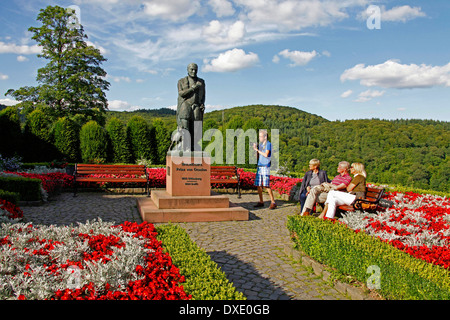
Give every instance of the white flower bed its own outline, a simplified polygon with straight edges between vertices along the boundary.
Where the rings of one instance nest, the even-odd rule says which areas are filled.
[[[112,223],[103,222],[99,220],[79,225],[75,227],[67,226],[58,227],[54,226],[40,226],[36,229],[30,224],[19,223],[13,224],[2,224],[0,230],[0,239],[7,239],[12,245],[0,245],[0,300],[7,299],[16,299],[22,294],[28,299],[50,299],[58,289],[59,290],[79,288],[90,282],[94,283],[97,290],[101,290],[107,282],[113,291],[124,289],[129,281],[133,281],[137,279],[135,271],[136,265],[144,265],[144,257],[150,249],[145,249],[143,245],[145,239],[134,237],[129,233],[123,232],[121,228],[112,227]],[[120,248],[112,246],[113,254],[107,257],[112,260],[105,263],[101,261],[83,260],[83,253],[89,251],[88,240],[83,240],[79,237],[79,233],[93,235],[111,235],[118,236],[126,245]],[[67,265],[71,261],[83,261],[83,269],[74,265]],[[49,251],[49,255],[39,254],[40,250]],[[54,246],[50,251],[49,245]],[[54,273],[48,270],[55,269]],[[53,269],[49,267],[53,265]]]

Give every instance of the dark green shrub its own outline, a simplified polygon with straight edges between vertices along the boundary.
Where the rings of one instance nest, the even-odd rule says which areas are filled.
[[[107,157],[108,143],[108,138],[105,129],[100,126],[96,121],[91,120],[84,125],[83,126],[80,131],[80,148],[82,161],[86,163],[95,162],[106,162]]]
[[[299,216],[289,216],[287,226],[290,231],[296,247],[312,258],[335,269],[345,275],[350,275],[365,284],[369,277],[368,268],[372,266],[378,266],[380,271],[380,287],[379,292],[388,299],[429,299],[446,300],[450,299],[450,272],[442,267],[417,259],[385,242],[361,232],[355,232],[342,223],[318,219],[310,216],[303,217]]]
[[[20,197],[19,193],[13,192],[8,191],[0,189],[0,198],[1,200],[5,200],[16,205],[19,201],[20,199]]]
[[[27,118],[24,130],[24,144],[26,147],[24,151],[24,159],[29,162],[34,161],[44,161],[59,157],[59,153],[58,151],[52,142],[52,122],[49,116],[41,109],[36,109],[27,115]]]
[[[51,142],[52,137],[51,136],[51,129],[52,123],[49,117],[40,109],[37,109],[27,115],[27,119],[25,128],[32,134],[42,140],[47,142]]]
[[[127,163],[131,162],[130,149],[125,126],[123,122],[115,117],[111,117],[106,126],[106,130],[108,134],[110,143],[109,158],[112,162],[117,163]]]
[[[140,159],[153,160],[152,147],[151,133],[150,128],[148,124],[144,118],[140,116],[133,116],[129,121],[127,125],[127,136],[130,143],[130,147],[132,156],[132,160],[133,162]]]
[[[153,122],[155,133],[155,140],[157,148],[155,164],[166,164],[166,155],[171,143],[171,133],[167,129],[162,121],[158,119]]]
[[[77,125],[71,120],[65,117],[61,117],[54,123],[53,130],[53,137],[55,146],[60,153],[62,157],[66,159],[71,162],[77,162],[79,158],[79,129]]]
[[[19,117],[19,113],[17,107],[8,107],[0,111],[0,154],[9,157],[22,154],[22,134]]]
[[[157,237],[170,255],[175,266],[179,268],[181,275],[185,276],[186,282],[182,284],[187,294],[191,294],[194,300],[244,300],[245,296],[236,289],[227,279],[224,273],[203,249],[200,249],[190,238],[184,229],[178,226],[169,224],[156,227],[158,233]]]
[[[0,189],[20,194],[20,201],[37,201],[41,200],[41,180],[39,179],[20,177],[10,177],[0,176]]]

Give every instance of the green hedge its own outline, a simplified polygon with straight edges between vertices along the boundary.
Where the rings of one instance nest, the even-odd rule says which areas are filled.
[[[108,143],[108,138],[106,130],[102,127],[95,121],[92,120],[83,125],[80,132],[80,148],[82,161],[85,163],[89,163],[94,162],[95,159],[100,160],[101,164],[102,163],[106,162],[107,158]]]
[[[380,269],[380,285],[379,293],[388,299],[422,299],[445,300],[450,299],[450,272],[443,268],[415,258],[385,242],[361,232],[357,233],[338,222],[324,221],[311,216],[289,216],[287,226],[291,233],[295,246],[313,259],[335,269],[345,275],[350,275],[365,284],[370,275],[367,271],[369,266],[377,265]]]
[[[175,225],[169,224],[157,226],[158,238],[170,255],[174,264],[179,268],[181,274],[185,276],[186,281],[183,286],[187,294],[191,294],[194,300],[244,300],[245,296],[236,290],[232,283],[230,283],[223,272],[204,250],[200,249],[190,238],[184,229]]]
[[[0,198],[1,200],[5,200],[14,204],[17,205],[18,201],[20,200],[20,196],[18,193],[9,191],[3,190],[0,189]]]
[[[12,192],[18,193],[20,196],[20,201],[37,201],[41,200],[41,180],[39,179],[19,177],[0,177],[0,189]]]

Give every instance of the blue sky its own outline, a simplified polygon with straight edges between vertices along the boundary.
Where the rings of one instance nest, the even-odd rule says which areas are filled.
[[[417,118],[450,121],[450,2],[446,0],[420,1],[318,0],[130,0],[11,1],[3,0],[0,24],[0,103],[14,104],[10,97],[2,96],[8,89],[35,84],[36,70],[46,62],[36,57],[39,50],[27,29],[31,26],[39,26],[36,17],[40,9],[50,5],[68,6],[75,5],[80,8],[80,19],[91,44],[99,48],[108,60],[103,66],[107,72],[111,87],[107,94],[110,110],[131,110],[146,108],[174,107],[177,99],[176,83],[178,79],[186,75],[186,66],[193,61],[199,65],[199,76],[205,79],[207,88],[207,111],[251,104],[273,104],[290,106],[334,120],[370,118],[393,119],[406,119]]]

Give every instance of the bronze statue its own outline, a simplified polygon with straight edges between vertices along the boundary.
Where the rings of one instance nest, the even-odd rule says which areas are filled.
[[[199,134],[201,135],[203,116],[205,108],[205,83],[203,79],[197,77],[198,68],[197,64],[192,63],[187,66],[188,75],[178,81],[178,93],[177,116],[177,122],[178,130],[180,134],[177,140],[183,139],[183,151],[187,151],[202,150],[199,145],[197,150],[194,146],[197,144],[194,134],[194,123],[196,130],[200,130]],[[190,144],[186,145],[184,136],[181,132],[183,129],[190,133]]]

